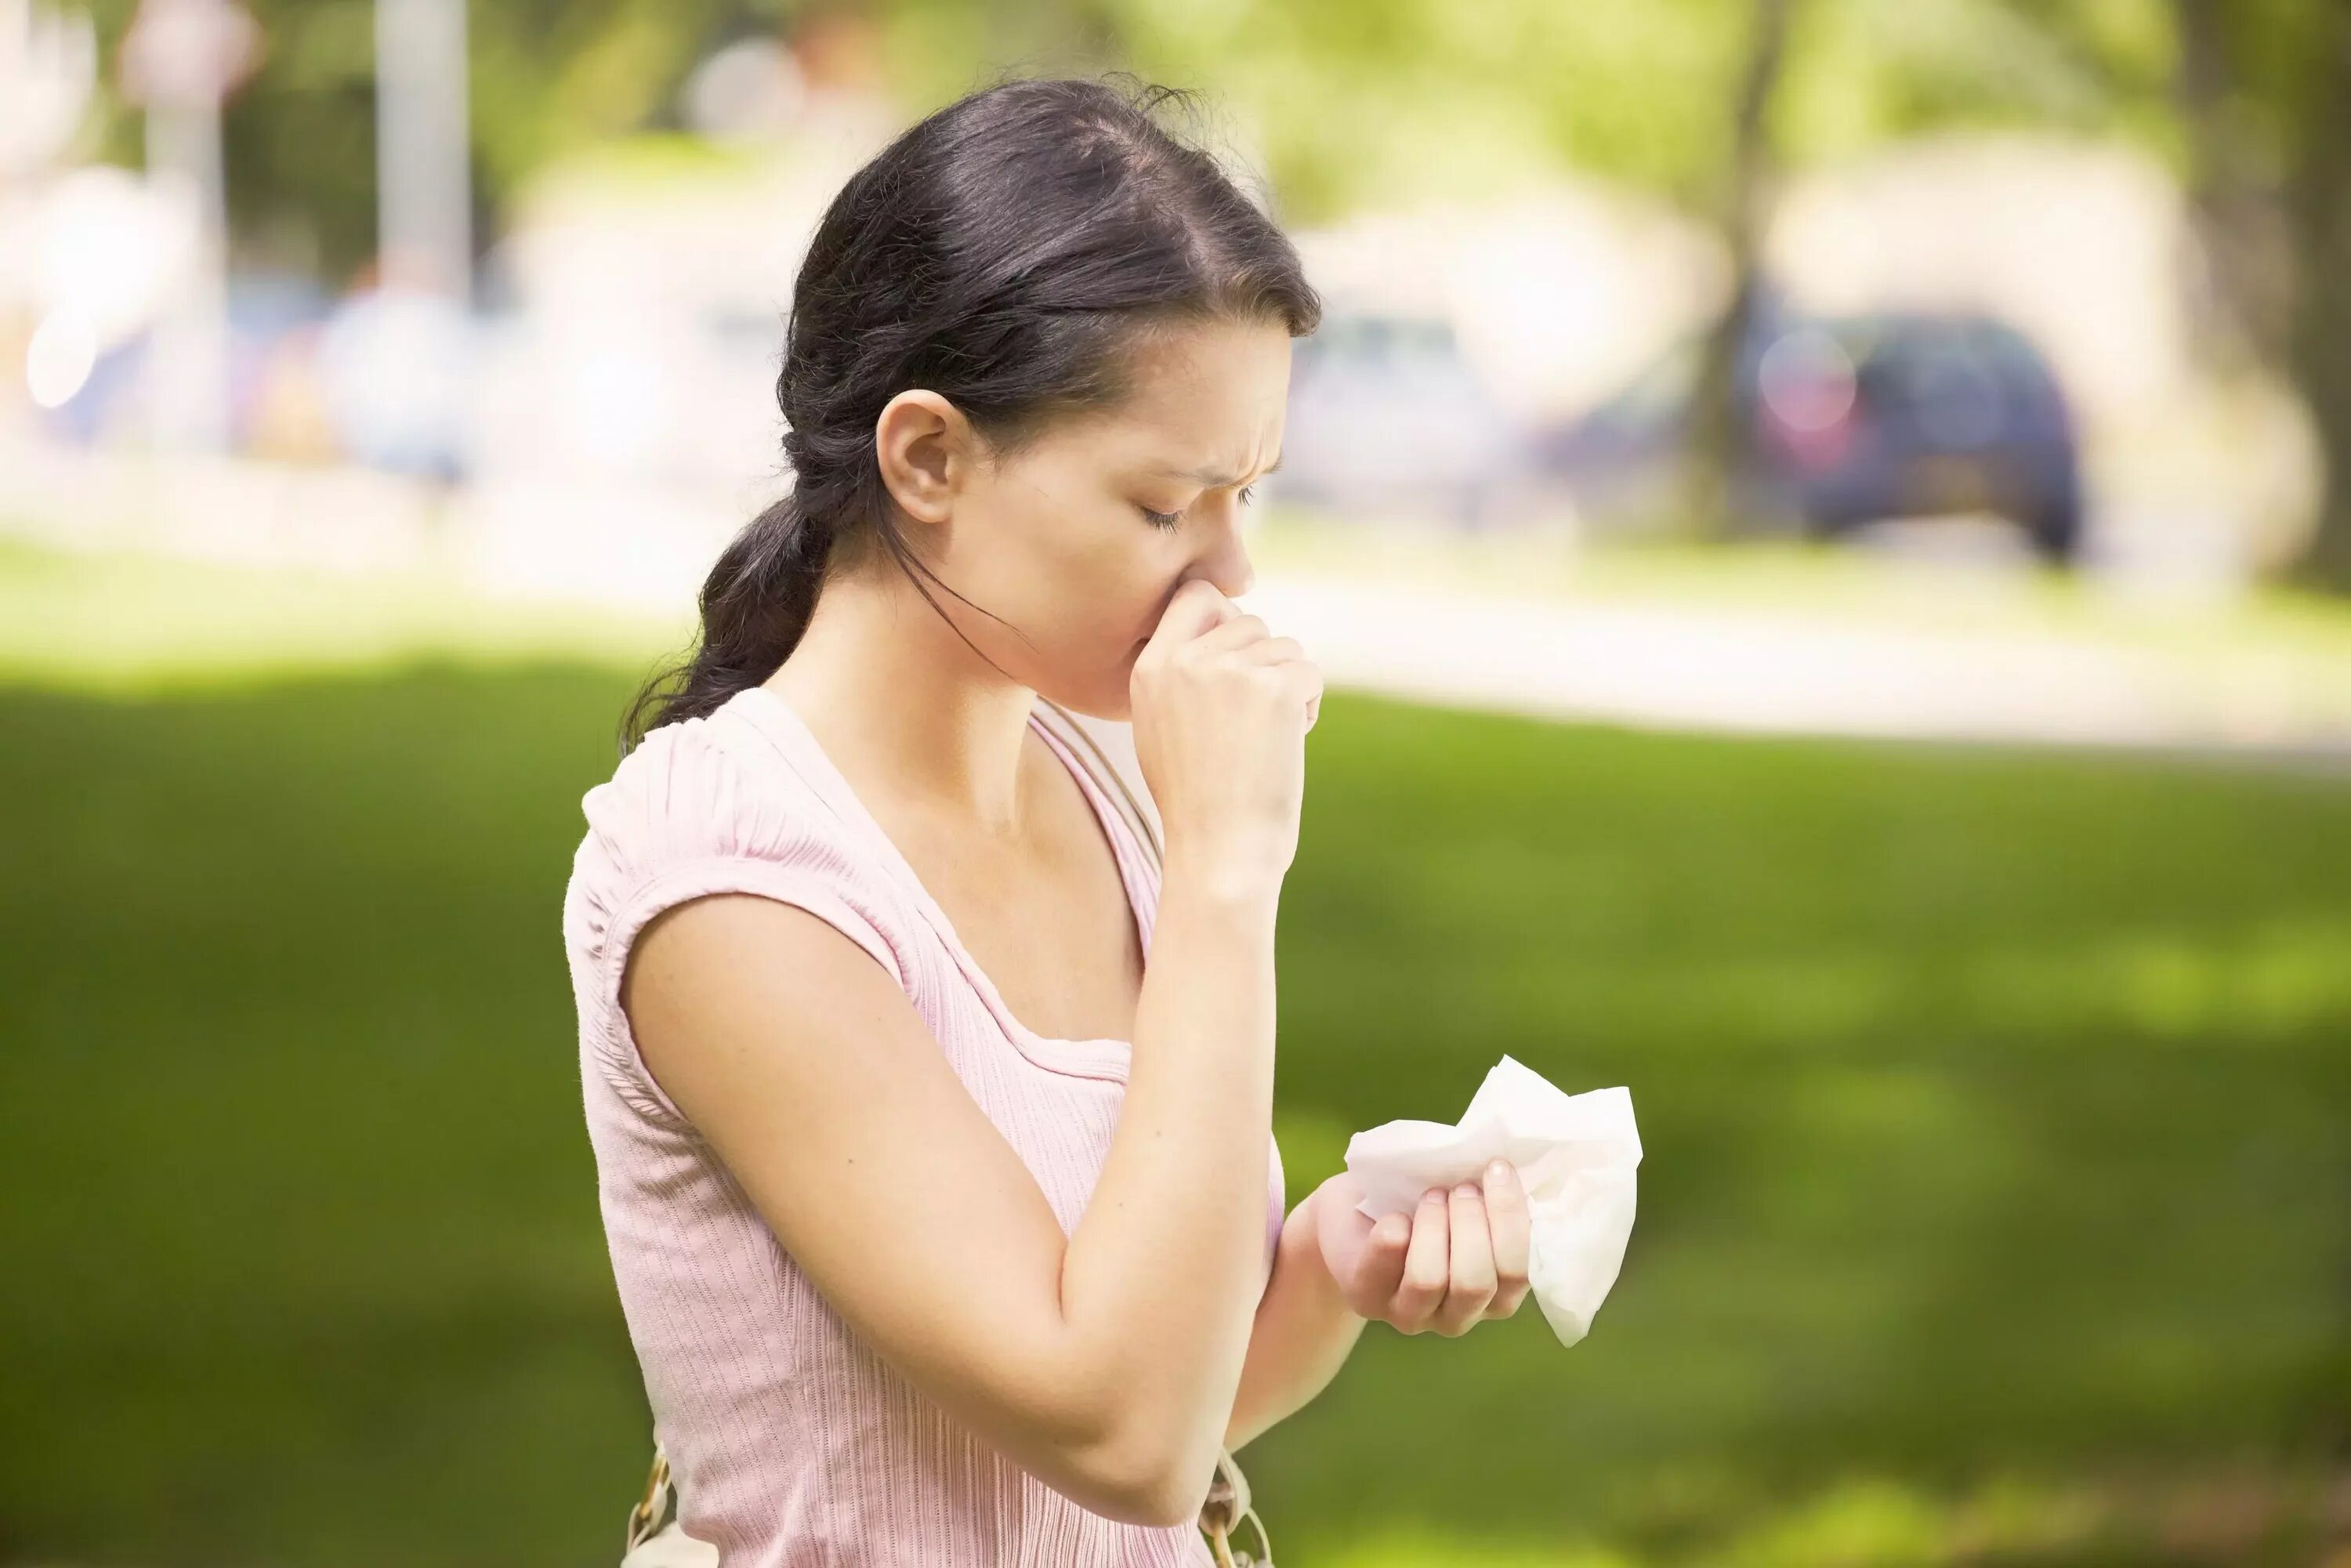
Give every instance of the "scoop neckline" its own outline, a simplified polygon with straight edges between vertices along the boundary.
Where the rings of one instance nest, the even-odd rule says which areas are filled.
[[[965,977],[1021,1053],[1040,1066],[1061,1074],[1127,1082],[1133,1042],[1111,1037],[1080,1039],[1044,1036],[1028,1026],[1013,1012],[992,980],[966,946],[948,916],[788,698],[764,684],[754,684],[729,700],[771,739],[852,832],[864,840],[929,922]],[[1144,904],[1141,850],[1130,840],[1114,807],[1031,706],[1027,721],[1076,780],[1113,852],[1139,943],[1147,959],[1154,923]]]

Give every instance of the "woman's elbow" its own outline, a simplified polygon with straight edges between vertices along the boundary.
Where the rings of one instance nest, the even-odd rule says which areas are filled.
[[[1055,1356],[1052,1371],[1026,1382],[1027,1396],[1014,1401],[1020,1413],[1005,1434],[1005,1449],[1047,1484],[1089,1511],[1121,1522],[1150,1526],[1175,1526],[1196,1519],[1214,1477],[1222,1423],[1211,1433],[1201,1410],[1168,1407],[1165,1400],[1142,1397],[1134,1378],[1083,1354]],[[1089,1375],[1077,1370],[1100,1367]]]
[[[1179,1455],[1156,1434],[1137,1434],[1096,1447],[1079,1466],[1086,1496],[1076,1499],[1092,1511],[1124,1523],[1160,1527],[1178,1525],[1196,1519],[1214,1475],[1213,1455],[1204,1468],[1188,1451]]]
[[[1125,1523],[1156,1527],[1176,1526],[1196,1519],[1206,1497],[1209,1478],[1193,1474],[1189,1467],[1160,1466],[1114,1473],[1106,1478],[1102,1492],[1104,1502],[1094,1511]]]

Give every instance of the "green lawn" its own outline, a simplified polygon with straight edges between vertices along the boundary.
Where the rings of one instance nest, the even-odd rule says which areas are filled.
[[[2314,1562],[2321,1489],[2351,1477],[2351,785],[2335,777],[2100,758],[1667,737],[1460,715],[1335,694],[1312,737],[1309,815],[1283,911],[1279,1128],[1295,1196],[1332,1168],[1352,1130],[1401,1114],[1450,1120],[1504,1051],[1571,1089],[1629,1084],[1646,1144],[1641,1213],[1621,1279],[1586,1343],[1563,1351],[1531,1310],[1455,1342],[1372,1328],[1338,1385],[1242,1454],[1285,1568]],[[389,610],[380,590],[36,556],[0,551],[0,1562],[319,1566],[609,1563],[645,1457],[645,1419],[598,1225],[558,921],[582,791],[609,773],[616,713],[651,644],[570,622],[485,633],[496,612]]]

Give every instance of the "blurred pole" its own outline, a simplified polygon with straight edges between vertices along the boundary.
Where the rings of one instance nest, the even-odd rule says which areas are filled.
[[[96,31],[86,12],[59,12],[26,0],[0,0],[0,196],[19,180],[37,178],[78,131],[97,79]]]
[[[121,44],[124,91],[146,109],[146,173],[158,193],[184,214],[192,248],[180,287],[154,331],[149,385],[153,398],[154,434],[159,446],[204,452],[225,450],[230,430],[227,300],[228,243],[220,109],[228,96],[260,60],[260,29],[234,0],[143,0]]]
[[[226,217],[225,179],[218,105],[193,104],[152,106],[145,119],[146,162],[150,179],[174,206],[191,214],[189,265],[172,308],[158,322],[152,341],[152,380],[157,444],[167,448],[206,453],[225,451],[229,434]]]
[[[86,12],[61,13],[29,0],[0,0],[0,214],[13,210],[20,188],[37,188],[80,125],[96,83],[98,55],[94,25]],[[55,407],[86,379],[89,366],[53,374],[44,369],[39,343],[45,332],[68,340],[89,329],[70,306],[52,297],[55,287],[28,258],[12,277],[0,274],[0,378],[16,381],[38,406]],[[16,398],[0,392],[0,434],[15,423],[21,406]]]
[[[375,10],[380,257],[383,282],[438,293],[464,306],[470,299],[472,251],[465,0],[377,0]]]

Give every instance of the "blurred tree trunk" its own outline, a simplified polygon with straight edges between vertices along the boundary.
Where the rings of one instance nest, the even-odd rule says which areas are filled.
[[[2290,47],[2256,50],[2245,29],[2279,19],[2265,10],[2241,9],[2225,0],[2176,0],[2180,57],[2173,93],[2191,149],[2189,202],[2203,267],[2197,338],[2209,369],[2224,377],[2257,369],[2283,374],[2301,393],[2315,428],[2325,470],[2316,531],[2300,568],[2309,581],[2351,591],[2351,16],[2347,0],[2323,0],[2288,14],[2296,26]],[[2268,109],[2269,141],[2255,125],[2256,105]]]
[[[1733,119],[1731,157],[1717,218],[1733,271],[1729,303],[1707,336],[1690,404],[1685,452],[1684,529],[1701,538],[1720,538],[1730,531],[1735,480],[1749,457],[1749,428],[1738,407],[1737,362],[1758,304],[1761,256],[1774,171],[1767,118],[1784,52],[1792,0],[1755,0],[1746,62]]]
[[[2308,110],[2287,194],[2300,267],[2290,361],[2315,424],[2325,469],[2317,529],[2302,568],[2311,580],[2339,591],[2351,591],[2351,3],[2325,6]]]
[[[2194,350],[2208,371],[2225,378],[2253,371],[2283,371],[2288,351],[2293,308],[2293,237],[2279,193],[2262,175],[2264,158],[2247,119],[2245,94],[2234,78],[2226,0],[2178,0],[2179,51],[2171,97],[2189,146],[2187,201],[2198,262],[2191,301]]]

